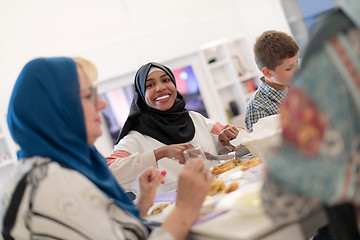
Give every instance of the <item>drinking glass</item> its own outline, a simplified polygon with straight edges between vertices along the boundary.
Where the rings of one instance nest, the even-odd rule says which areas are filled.
[[[205,155],[203,151],[200,146],[195,146],[197,147],[190,148],[184,151],[183,153],[186,160],[187,161],[192,158],[201,158],[202,160],[206,160]]]
[[[188,161],[191,159],[195,159],[198,158],[204,161],[205,169],[206,167],[207,171],[205,175],[205,179],[209,179],[212,175],[210,171],[209,172],[209,167],[207,163],[209,163],[212,161],[205,161],[206,159],[206,157],[203,151],[200,146],[196,146],[196,147],[191,148],[184,151],[183,153],[187,162]]]

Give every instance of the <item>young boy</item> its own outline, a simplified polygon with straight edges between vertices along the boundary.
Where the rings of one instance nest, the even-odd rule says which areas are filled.
[[[278,106],[284,99],[287,91],[287,86],[289,85],[290,81],[298,67],[298,63],[299,47],[293,38],[287,34],[279,31],[272,30],[270,31],[266,31],[257,38],[254,47],[254,55],[257,66],[264,75],[260,80],[261,81],[256,92],[250,99],[248,103],[245,118],[246,127],[248,131],[253,131],[253,125],[261,118],[276,114],[277,114]]]

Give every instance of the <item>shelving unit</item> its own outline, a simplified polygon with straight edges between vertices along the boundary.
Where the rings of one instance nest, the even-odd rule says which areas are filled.
[[[201,47],[199,51],[201,61],[209,83],[209,89],[212,93],[214,100],[217,104],[215,107],[218,109],[223,109],[223,111],[219,111],[218,120],[236,125],[243,125],[247,102],[253,93],[257,88],[258,84],[258,80],[260,76],[251,54],[252,49],[247,46],[245,38],[237,38],[239,39],[223,40],[212,42]]]
[[[9,133],[7,130],[7,126],[4,119],[0,119],[0,168],[10,165],[14,163],[16,158],[15,149],[13,146],[14,145],[11,138]]]

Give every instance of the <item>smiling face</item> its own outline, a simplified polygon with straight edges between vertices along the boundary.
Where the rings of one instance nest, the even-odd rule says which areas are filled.
[[[275,67],[275,70],[271,70],[265,67],[263,70],[264,75],[266,78],[266,84],[278,90],[283,90],[290,84],[291,80],[295,73],[298,68],[298,58],[299,54],[297,53],[294,57],[285,59],[281,64]]]
[[[93,84],[85,73],[82,68],[77,67],[78,76],[79,80],[80,88],[80,95],[82,107],[84,115],[85,125],[86,128],[87,142],[89,145],[93,145],[95,141],[102,133],[101,125],[102,121],[99,111],[103,110],[107,105],[105,101],[102,97],[97,95],[96,90],[93,85]]]
[[[177,91],[175,86],[171,79],[165,72],[161,71],[155,71],[150,73],[147,77],[145,85],[146,86],[145,95],[145,100],[148,106],[161,111],[165,111],[170,109],[173,105],[177,97]]]

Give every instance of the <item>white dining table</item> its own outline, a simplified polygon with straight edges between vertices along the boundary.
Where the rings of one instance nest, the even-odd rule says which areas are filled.
[[[230,211],[222,215],[200,224],[193,226],[187,239],[197,240],[210,239],[220,239],[224,240],[226,239],[251,240],[255,239],[272,240],[279,240],[283,239],[300,240],[308,239],[314,235],[319,228],[325,226],[327,223],[327,219],[323,210],[318,209],[305,218],[291,222],[279,224],[274,223],[267,215],[260,215],[252,217],[243,217],[235,211]]]
[[[276,223],[268,216],[263,211],[256,214],[245,214],[236,208],[220,209],[215,208],[214,211],[209,213],[195,222],[191,229],[187,239],[195,240],[212,239],[219,239],[224,240],[228,239],[249,240],[257,239],[274,240],[288,239],[295,240],[301,240],[308,239],[316,233],[317,229],[327,224],[327,220],[325,212],[321,209],[317,209],[309,214],[307,217],[290,222]],[[157,201],[155,205],[174,200],[176,196],[175,192],[169,192],[157,197]],[[148,216],[148,219],[151,220],[160,222],[164,221],[169,213],[164,210],[162,213],[156,215]],[[259,185],[263,179],[250,179],[252,183],[245,183],[244,189],[245,188],[250,185]],[[223,175],[223,179],[227,181],[227,177],[231,176],[231,172]],[[245,174],[240,177],[243,178],[251,178],[251,174]],[[235,169],[232,172],[239,171]]]

